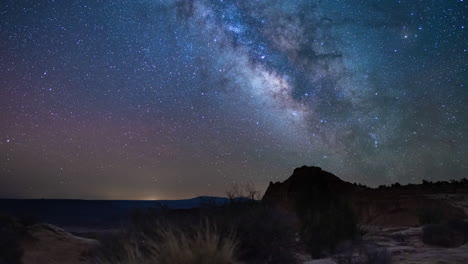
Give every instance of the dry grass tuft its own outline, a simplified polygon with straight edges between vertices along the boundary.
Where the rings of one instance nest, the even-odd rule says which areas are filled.
[[[114,257],[107,254],[97,262],[103,264],[187,264],[233,264],[237,263],[234,256],[237,246],[237,242],[233,235],[221,237],[214,226],[207,224],[194,227],[189,230],[182,231],[172,226],[159,226],[155,237],[151,237],[143,235],[138,240],[128,240],[120,247],[120,251]]]
[[[182,264],[186,263],[195,264],[220,264],[224,263],[229,264],[235,263],[234,258],[234,253],[237,245],[232,236],[221,238],[217,230],[207,224],[195,231],[192,236],[179,230],[172,228],[163,228],[158,232],[161,238],[160,243],[151,247],[151,255],[154,255],[158,263],[163,264]]]

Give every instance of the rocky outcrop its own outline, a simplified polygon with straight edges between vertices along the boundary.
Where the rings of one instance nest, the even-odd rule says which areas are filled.
[[[322,199],[324,199],[336,196],[347,196],[351,194],[354,188],[353,184],[344,181],[331,173],[325,171],[318,167],[312,167],[304,166],[296,169],[288,179],[283,182],[270,183],[262,199],[264,202],[278,206],[288,210],[294,210],[296,205],[297,200],[314,192],[320,193]]]
[[[369,230],[367,234],[363,237],[363,241],[367,243],[373,244],[378,247],[383,248],[392,256],[392,263],[413,264],[459,263],[468,263],[468,244],[452,248],[436,247],[428,245],[422,241],[424,231],[422,227],[411,227],[409,228],[381,228],[373,230]]]
[[[308,197],[307,201],[318,201],[323,204],[332,199],[338,198],[349,202],[358,219],[361,224],[383,226],[417,226],[421,224],[421,214],[427,212],[445,219],[465,219],[466,215],[463,208],[463,201],[457,200],[458,204],[452,204],[449,199],[442,200],[439,196],[446,196],[434,186],[425,189],[420,185],[414,185],[410,188],[405,186],[382,189],[374,189],[346,182],[331,173],[325,171],[318,167],[310,167],[304,166],[294,170],[293,174],[284,182],[270,183],[262,200],[265,202],[292,212],[296,211],[297,201],[304,197]],[[436,192],[438,199],[433,198]]]
[[[403,228],[377,228],[369,229],[360,241],[356,241],[354,244],[350,244],[340,253],[333,255],[326,259],[320,259],[305,261],[301,263],[306,264],[322,264],[351,263],[357,264],[374,263],[384,264],[387,263],[410,264],[439,264],[443,263],[448,264],[463,264],[468,263],[468,244],[463,245],[451,248],[440,247],[428,245],[422,241],[423,238],[424,228],[420,227],[405,227]]]

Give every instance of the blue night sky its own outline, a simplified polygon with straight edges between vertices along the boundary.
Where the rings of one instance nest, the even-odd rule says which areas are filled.
[[[467,26],[468,0],[385,0],[287,1],[265,0],[245,1],[223,0],[47,1],[3,0],[0,8],[0,197],[116,199],[172,199],[206,195],[222,195],[232,184],[250,182],[263,191],[269,182],[287,179],[295,167],[306,165],[320,166],[345,180],[374,186],[398,181],[402,183],[464,178],[468,173],[468,109],[468,45]]]

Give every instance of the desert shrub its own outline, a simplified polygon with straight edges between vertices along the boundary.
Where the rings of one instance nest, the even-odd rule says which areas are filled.
[[[290,216],[265,205],[259,202],[255,203],[248,202],[244,203],[237,203],[221,208],[221,212],[217,217],[217,223],[226,230],[233,230],[237,235],[239,243],[239,249],[238,254],[240,259],[247,263],[295,263],[295,259],[292,248],[294,245],[294,231],[291,222]]]
[[[158,243],[151,243],[149,248],[150,254],[154,255],[158,263],[163,264],[186,264],[190,263],[209,264],[226,264],[237,263],[234,259],[234,253],[238,244],[232,235],[221,237],[217,230],[206,223],[203,227],[199,228],[191,235],[174,228],[162,228],[158,231],[159,235]]]
[[[430,224],[432,225],[427,225],[423,227],[423,242],[429,245],[445,247],[457,247],[463,244],[465,239],[464,234],[446,224]]]
[[[345,202],[336,202],[331,204],[326,208],[311,208],[304,213],[302,217],[301,234],[302,240],[306,245],[313,257],[321,257],[334,251],[336,247],[341,241],[353,239],[358,232],[356,217],[350,207]]]
[[[283,212],[260,201],[261,197],[260,193],[251,182],[243,185],[235,184],[225,193],[231,202],[220,208],[214,217],[219,225],[225,230],[235,230],[239,243],[239,248],[238,253],[239,259],[246,263],[267,263],[272,264],[279,263],[296,263],[293,247],[297,247],[294,236],[296,231],[293,223],[294,217],[285,212]]]
[[[464,243],[468,242],[468,222],[463,220],[451,220],[447,222],[447,225],[452,229],[463,235],[464,239],[463,243]]]
[[[452,220],[439,224],[435,224],[427,225],[423,227],[423,242],[430,245],[446,247],[457,247],[464,244],[468,241],[468,222],[460,220]]]
[[[108,264],[144,264],[148,263],[169,264],[232,264],[237,263],[234,256],[237,245],[236,239],[232,236],[221,236],[218,232],[216,228],[208,224],[204,224],[181,230],[174,226],[167,226],[159,225],[153,234],[155,236],[149,236],[145,234],[126,234],[126,239],[121,238],[105,246],[99,254],[97,258],[97,263]]]
[[[23,226],[15,219],[9,216],[4,215],[0,215],[0,264],[17,264],[21,263],[22,250],[19,243],[23,236],[24,230]]]
[[[125,260],[138,259],[158,256],[158,263],[180,263],[163,259],[162,256],[176,256],[180,258],[186,256],[177,251],[183,250],[193,256],[213,255],[209,259],[216,259],[208,248],[215,249],[214,242],[218,241],[217,251],[225,252],[223,256],[230,256],[232,263],[236,259],[244,263],[260,263],[271,264],[296,263],[293,247],[297,246],[294,236],[296,231],[292,223],[294,217],[267,205],[258,200],[260,196],[251,183],[246,185],[234,185],[226,192],[230,202],[221,205],[208,201],[200,208],[181,210],[170,210],[166,208],[137,210],[131,214],[129,224],[125,233],[101,241],[102,247],[97,256],[113,255],[113,261],[103,263],[133,263]],[[201,233],[197,230],[203,230],[207,231],[206,224],[202,224],[204,228],[200,229],[200,224],[193,224],[210,222],[217,229],[209,229],[209,233]],[[202,263],[228,263],[217,260],[217,262],[199,262]],[[183,247],[175,247],[176,243]],[[111,252],[121,252],[116,255]],[[196,245],[197,241],[202,242]]]
[[[247,200],[245,199],[252,201],[257,201],[261,199],[261,195],[260,193],[255,187],[252,183],[246,183],[244,184],[232,184],[228,190],[226,190],[226,196],[230,199],[231,203],[240,202]]]
[[[238,259],[246,263],[295,263],[294,256],[291,249],[294,243],[294,231],[288,215],[283,215],[281,212],[258,201],[247,199],[233,199],[233,202],[220,207],[204,208],[188,210],[147,210],[137,212],[133,215],[130,228],[132,234],[145,234],[150,237],[158,235],[156,226],[164,226],[171,225],[180,230],[187,232],[191,225],[207,220],[217,226],[218,233],[222,236],[229,236],[235,232],[238,245],[237,255]]]
[[[96,260],[95,262],[99,264],[103,263],[127,264],[136,262],[137,250],[138,247],[136,241],[138,241],[135,237],[126,232],[121,233],[116,233],[108,234],[105,236],[101,236],[98,238],[100,242],[100,247],[94,250],[96,251],[90,253],[95,255],[94,256]]]
[[[423,227],[423,242],[430,245],[446,247],[453,247],[457,245],[453,243],[456,241],[452,238],[457,235],[450,228],[445,225],[441,224],[430,224],[432,225],[427,225]]]
[[[392,257],[390,253],[387,249],[383,248],[368,248],[366,252],[367,261],[364,263],[369,264],[391,264],[392,262]]]
[[[418,217],[420,224],[424,225],[431,224],[437,224],[441,223],[444,219],[444,215],[441,209],[440,208],[432,207],[426,207],[418,211]]]
[[[345,240],[350,240],[355,238],[359,233],[359,229],[357,223],[357,218],[352,209],[345,196],[331,192],[325,188],[316,187],[311,190],[298,194],[295,199],[297,213],[301,222],[301,237],[308,249],[311,255],[315,258],[323,256],[334,252],[339,243]]]
[[[230,238],[234,233],[237,243],[236,258],[244,263],[267,263],[272,264],[279,263],[295,263],[295,257],[292,249],[295,245],[294,230],[291,216],[266,205],[259,201],[250,199],[237,199],[233,198],[231,203],[225,205],[186,210],[142,210],[136,211],[132,214],[126,237],[136,237],[131,239],[139,241],[160,236],[161,228],[169,226],[178,232],[182,232],[191,236],[195,236],[193,226],[207,221],[216,226],[216,233],[222,238]],[[119,245],[110,245],[119,239],[111,238],[109,242],[101,241],[104,245],[109,243],[110,251]],[[148,251],[144,246],[139,248],[144,252]]]

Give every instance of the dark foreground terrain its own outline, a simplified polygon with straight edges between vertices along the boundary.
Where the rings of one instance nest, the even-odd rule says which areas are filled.
[[[206,264],[241,263],[397,263],[468,263],[468,180],[404,185],[395,184],[374,189],[343,181],[336,176],[315,167],[300,167],[284,182],[270,184],[262,199],[250,187],[229,192],[229,198],[217,198],[201,197],[187,200],[171,201],[90,201],[68,200],[0,200],[0,264],[109,263],[131,264],[136,263]]]

